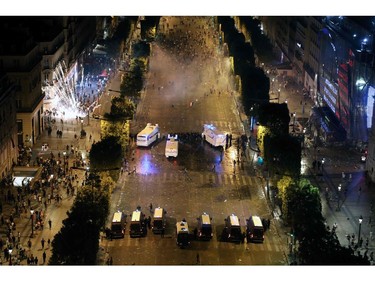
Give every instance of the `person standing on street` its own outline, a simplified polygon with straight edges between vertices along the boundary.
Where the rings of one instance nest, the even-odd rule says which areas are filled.
[[[45,264],[46,260],[46,252],[44,251],[42,256],[43,260],[43,264]]]
[[[43,237],[41,241],[42,249],[44,249],[45,241]]]
[[[51,230],[52,222],[50,218],[48,222],[49,226],[50,231]]]

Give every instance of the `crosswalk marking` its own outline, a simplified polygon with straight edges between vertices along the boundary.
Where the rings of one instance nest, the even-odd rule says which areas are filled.
[[[222,175],[220,175],[222,174],[218,175],[217,179],[220,186],[222,185]]]
[[[265,243],[268,251],[271,251],[272,250],[271,247],[270,243]]]
[[[180,182],[184,182],[187,178],[192,181],[198,184],[205,184],[209,183],[218,186],[246,186],[253,187],[259,185],[258,178],[253,176],[241,175],[226,174],[216,173],[208,173],[204,174],[200,173],[190,173],[186,174],[178,171],[175,172],[165,172],[161,175],[155,174],[141,175],[143,181],[149,183],[163,183]]]
[[[224,184],[227,185],[228,185],[228,177],[224,177]]]
[[[235,185],[234,184],[233,176],[229,176],[229,178],[231,185]]]
[[[199,174],[200,179],[199,180],[200,184],[201,183],[204,181],[204,175],[203,174]]]
[[[205,120],[196,120],[195,122],[197,126],[203,126],[203,124],[211,124],[220,129],[226,130],[224,129],[234,130],[239,129],[239,125],[234,121],[231,122],[227,121],[223,121]]]

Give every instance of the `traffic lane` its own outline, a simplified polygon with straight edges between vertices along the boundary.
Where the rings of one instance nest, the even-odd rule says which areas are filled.
[[[272,250],[271,246],[267,247],[262,244],[221,242],[216,240],[215,238],[210,241],[191,241],[190,245],[185,248],[180,248],[176,243],[175,236],[169,236],[162,237],[158,235],[148,232],[147,236],[142,238],[130,238],[128,235],[122,239],[107,240],[105,248],[113,259],[114,265],[193,265],[197,264],[197,254],[199,254],[200,264],[205,265],[279,265],[283,265],[283,252]]]
[[[142,174],[154,174],[162,171],[162,164],[165,168],[183,172],[188,171],[205,171],[218,173],[223,172],[231,173],[233,166],[233,160],[237,158],[237,150],[233,146],[225,150],[213,147],[202,139],[200,134],[188,134],[179,134],[179,148],[178,155],[175,159],[174,157],[166,158],[165,153],[166,139],[159,140],[148,148],[139,147],[135,148],[134,161],[137,173]]]
[[[165,172],[158,174],[144,173],[146,174],[132,174],[126,178],[125,184],[128,188],[123,191],[124,202],[122,207],[128,215],[139,205],[145,211],[146,216],[151,215],[147,208],[151,202],[155,206],[159,206],[165,208],[169,217],[174,217],[177,221],[185,218],[196,225],[196,218],[204,211],[208,212],[213,216],[214,220],[221,218],[222,220],[228,215],[235,213],[241,218],[241,223],[245,224],[245,221],[248,216],[255,213],[263,216],[267,213],[262,211],[266,209],[262,188],[254,180],[255,185],[239,185],[236,178],[227,174],[223,182],[213,184],[213,179],[215,175],[211,172],[208,172],[203,175],[199,172],[188,171],[187,175],[175,166],[171,166],[166,159],[165,165],[160,166]],[[172,173],[169,168],[173,169]]]

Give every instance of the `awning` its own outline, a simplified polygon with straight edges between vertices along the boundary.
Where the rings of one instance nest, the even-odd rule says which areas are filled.
[[[319,117],[316,119],[320,120],[320,125],[324,132],[328,135],[334,139],[331,140],[340,141],[345,141],[347,135],[346,131],[343,127],[340,122],[335,115],[331,110],[329,107],[325,106],[326,107],[314,107],[313,110],[313,114],[317,117]]]

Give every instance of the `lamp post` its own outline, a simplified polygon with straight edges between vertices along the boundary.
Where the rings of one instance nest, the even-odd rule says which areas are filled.
[[[9,265],[12,265],[12,258],[11,253],[12,255],[12,249],[8,249],[9,255]]]
[[[293,125],[292,132],[295,132],[295,128],[296,116],[296,112],[294,112],[293,115]]]
[[[359,226],[358,239],[358,243],[357,243],[359,247],[360,240],[361,236],[360,238],[361,232],[361,226],[363,219],[362,214],[359,218],[358,223],[359,221]]]
[[[267,191],[267,197],[269,201],[270,199],[270,191],[269,193],[270,185],[270,173],[269,168],[268,166],[267,177],[267,187],[266,185]]]
[[[84,122],[82,118],[81,120],[81,131],[83,131],[83,122]]]
[[[340,211],[340,195],[341,189],[342,187],[340,183],[338,186],[338,192],[337,207],[337,211]]]
[[[253,132],[254,124],[254,119],[253,115],[254,116],[253,112],[254,108],[252,106],[250,109],[250,128],[251,132]]]
[[[281,89],[279,87],[278,92],[278,104],[280,100],[280,95]]]
[[[34,218],[33,213],[34,215],[34,210],[32,209],[30,210],[31,218],[31,232],[32,230],[31,235],[30,237],[33,238],[34,234]]]
[[[306,147],[305,146],[305,142],[306,128],[304,128],[303,131],[303,135],[302,148]]]

